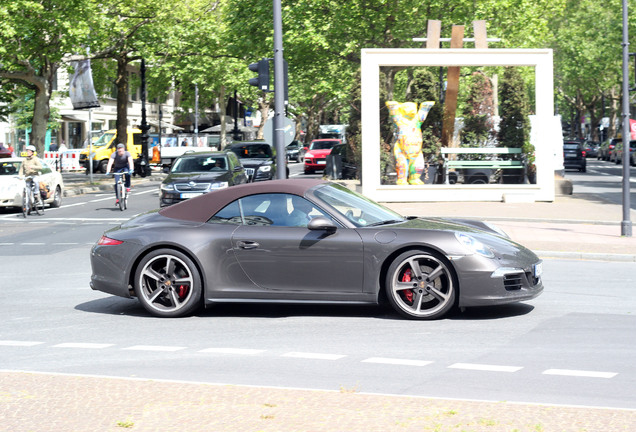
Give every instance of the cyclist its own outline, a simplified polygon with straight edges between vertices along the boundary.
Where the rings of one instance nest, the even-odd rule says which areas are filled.
[[[25,148],[27,152],[27,155],[20,166],[19,171],[19,176],[28,177],[32,177],[26,180],[27,182],[27,186],[31,188],[35,185],[35,193],[39,193],[39,186],[38,177],[41,173],[43,168],[41,163],[39,159],[35,155],[36,148],[32,145],[27,145]]]
[[[106,168],[106,174],[108,174],[112,166],[115,177],[115,191],[117,195],[117,185],[121,173],[124,173],[126,192],[130,192],[131,180],[131,175],[134,170],[134,162],[131,154],[126,149],[125,144],[119,143],[116,148],[116,152],[111,155]],[[117,206],[119,203],[119,197],[117,197],[116,204]]]

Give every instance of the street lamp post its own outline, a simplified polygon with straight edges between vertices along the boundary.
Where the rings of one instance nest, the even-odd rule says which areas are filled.
[[[149,137],[148,132],[149,128],[146,117],[146,72],[145,61],[142,57],[140,70],[141,80],[141,104],[142,102],[141,111],[141,124],[140,128],[142,132],[141,137],[141,144],[142,152],[140,164],[140,175],[143,177],[150,173],[148,161],[148,139]]]
[[[284,63],[283,48],[282,25],[282,17],[281,0],[273,0],[273,7],[274,47],[274,86],[275,90],[274,95],[275,108],[273,137],[276,150],[277,179],[286,179],[286,155],[284,141],[284,103],[285,99],[284,84]]]
[[[623,8],[622,24],[623,36],[622,46],[623,48],[623,63],[622,67],[623,77],[622,87],[623,129],[623,154],[622,158],[623,172],[622,188],[623,216],[621,223],[621,235],[631,237],[632,235],[632,226],[630,218],[630,154],[629,154],[631,134],[630,126],[629,79],[629,58],[628,25],[628,9],[627,0],[623,0],[622,4]]]

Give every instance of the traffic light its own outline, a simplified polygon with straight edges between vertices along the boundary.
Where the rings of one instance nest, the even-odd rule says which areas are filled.
[[[258,77],[249,79],[249,84],[257,87],[263,91],[269,91],[269,59],[264,58],[256,63],[253,63],[248,66],[249,70],[258,73]]]

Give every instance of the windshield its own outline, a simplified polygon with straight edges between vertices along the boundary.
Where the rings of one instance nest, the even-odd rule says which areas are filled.
[[[569,150],[577,150],[578,148],[578,144],[564,144],[564,149]]]
[[[226,171],[228,166],[227,159],[223,156],[193,156],[191,157],[182,157],[176,160],[172,168],[171,172],[174,173],[209,172]]]
[[[0,163],[0,175],[17,175],[18,172],[21,164],[21,161],[13,161],[9,162],[4,162]]]
[[[100,136],[98,140],[93,143],[93,147],[102,147],[108,145],[111,141],[112,139],[115,135],[115,133],[105,133],[101,136]]]
[[[402,216],[359,194],[337,184],[328,184],[316,190],[315,195],[319,198],[324,201],[357,226],[360,227],[400,222],[404,220]]]
[[[267,144],[253,144],[251,145],[244,145],[234,146],[230,149],[240,158],[272,158],[272,152],[271,147]]]
[[[320,141],[312,142],[311,145],[310,150],[317,150],[330,149],[334,146],[340,142],[335,140],[333,141]]]

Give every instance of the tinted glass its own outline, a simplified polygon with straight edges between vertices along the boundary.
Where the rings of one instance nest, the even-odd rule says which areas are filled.
[[[330,149],[335,145],[339,143],[339,141],[322,141],[312,142],[311,145],[310,150]]]
[[[253,145],[232,146],[231,150],[240,158],[268,158],[272,157],[273,153],[271,147],[267,144],[251,144]]]
[[[331,184],[318,188],[315,193],[316,196],[331,206],[343,216],[357,226],[361,227],[365,226],[380,225],[384,223],[397,222],[404,220],[402,216],[372,201],[365,197],[342,186],[335,184]]]
[[[578,144],[566,144],[568,143],[564,144],[564,149],[569,150],[577,150],[579,148]]]
[[[242,220],[239,206],[238,201],[234,201],[222,209],[209,219],[207,223],[219,224],[242,225]]]

